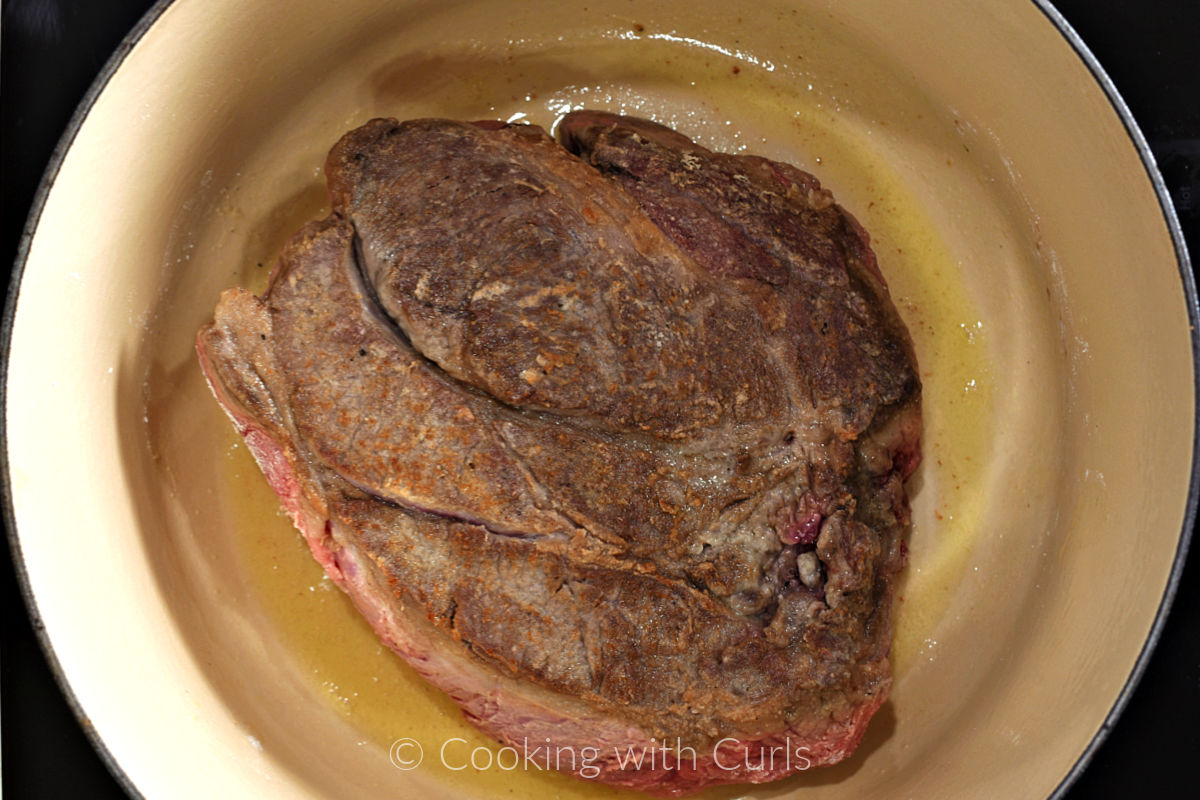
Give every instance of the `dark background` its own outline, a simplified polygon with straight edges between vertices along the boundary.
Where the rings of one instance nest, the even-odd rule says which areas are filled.
[[[4,0],[0,52],[0,149],[2,153],[3,225],[0,263],[12,265],[37,183],[73,111],[98,72],[151,3],[146,0]],[[1157,158],[1194,254],[1200,255],[1200,16],[1200,4],[1192,0],[1061,0],[1057,7],[1095,53],[1130,107]],[[1066,798],[1194,797],[1193,771],[1200,753],[1200,561],[1194,550],[1159,645],[1123,716]],[[37,642],[11,567],[0,555],[0,706],[3,794],[11,798],[122,798],[126,796],[89,744],[56,685]]]

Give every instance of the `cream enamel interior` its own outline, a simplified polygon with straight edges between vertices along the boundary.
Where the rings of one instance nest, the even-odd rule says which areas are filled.
[[[231,485],[230,432],[200,378],[191,343],[223,287],[260,282],[287,234],[323,212],[323,155],[341,132],[373,116],[523,117],[549,126],[563,105],[601,106],[653,115],[714,146],[788,159],[815,173],[873,234],[883,270],[914,333],[927,383],[927,461],[914,485],[913,565],[901,594],[896,688],[857,755],[844,765],[764,787],[717,790],[712,796],[899,797],[1029,797],[1049,794],[1077,760],[1111,708],[1147,637],[1171,568],[1186,506],[1195,402],[1188,316],[1178,265],[1152,186],[1122,124],[1084,64],[1032,2],[868,2],[589,4],[530,2],[287,3],[177,0],[134,48],[91,110],[62,165],[37,227],[19,294],[8,376],[8,456],[20,547],[45,630],[82,709],[123,770],[146,797],[484,796],[505,784],[394,768],[376,730],[332,700],[268,603],[244,542],[254,518]],[[980,452],[970,468],[952,472],[937,455],[957,452],[952,433],[972,437]],[[944,387],[957,380],[976,424],[966,430]],[[543,777],[528,786],[548,796],[582,792],[565,779]],[[960,331],[979,345],[936,350]],[[418,723],[397,717],[397,739]]]

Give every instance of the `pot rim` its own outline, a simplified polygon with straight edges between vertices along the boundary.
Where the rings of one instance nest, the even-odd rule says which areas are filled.
[[[1190,326],[1195,397],[1193,443],[1188,495],[1183,522],[1172,565],[1149,632],[1133,666],[1098,730],[1047,800],[1061,800],[1090,763],[1127,706],[1142,677],[1163,632],[1185,566],[1200,503],[1200,305],[1189,252],[1175,208],[1148,143],[1116,87],[1087,45],[1049,0],[1030,0],[1055,28],[1088,69],[1124,127],[1151,182],[1172,242],[1184,292]],[[4,521],[18,583],[35,632],[50,669],[69,706],[96,752],[125,792],[137,800],[143,796],[88,719],[62,667],[41,618],[25,564],[16,525],[8,453],[7,420],[8,367],[16,307],[31,245],[47,200],[67,153],[98,99],[130,53],[175,0],[158,0],[126,35],[100,71],[73,114],[55,148],[41,178],[22,232],[0,323],[0,407],[6,411],[0,419],[0,489]]]
[[[1193,385],[1197,404],[1193,415],[1196,426],[1193,432],[1192,459],[1187,502],[1182,527],[1171,570],[1150,630],[1131,671],[1099,728],[1072,767],[1049,796],[1049,800],[1060,800],[1084,771],[1108,736],[1137,688],[1161,636],[1181,580],[1197,518],[1197,508],[1200,501],[1200,328],[1200,305],[1189,253],[1176,210],[1149,145],[1122,96],[1095,56],[1079,35],[1049,0],[1032,0],[1081,59],[1103,91],[1125,128],[1151,181],[1174,246],[1187,306],[1193,361]]]

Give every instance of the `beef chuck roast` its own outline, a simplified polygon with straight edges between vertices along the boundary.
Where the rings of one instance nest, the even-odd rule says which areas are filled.
[[[456,700],[473,723],[503,742],[543,742],[593,757],[560,767],[613,784],[674,796],[720,782],[768,780],[847,756],[888,692],[892,584],[903,563],[908,508],[902,483],[919,461],[919,381],[908,335],[891,303],[864,231],[807,172],[762,158],[716,154],[650,121],[579,111],[560,123],[564,148],[535,126],[426,120],[375,120],[341,138],[325,164],[333,213],[305,227],[287,244],[263,297],[235,288],[225,293],[197,345],[208,381],[323,566],[395,651]],[[617,755],[667,744],[676,756],[635,767]]]

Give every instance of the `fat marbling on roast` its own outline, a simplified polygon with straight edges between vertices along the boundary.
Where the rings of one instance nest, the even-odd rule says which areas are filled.
[[[457,702],[471,722],[503,743],[549,742],[555,767],[610,784],[674,796],[720,782],[765,781],[847,757],[889,692],[890,611],[909,515],[903,482],[919,462],[920,386],[910,339],[895,310],[864,231],[807,172],[760,157],[716,154],[671,130],[644,120],[583,110],[561,121],[561,146],[536,125],[376,119],[342,137],[325,163],[332,214],[301,229],[285,246],[264,296],[228,289],[197,343],[211,387],[324,568],[392,649]],[[636,767],[626,756],[666,745],[672,752]]]

